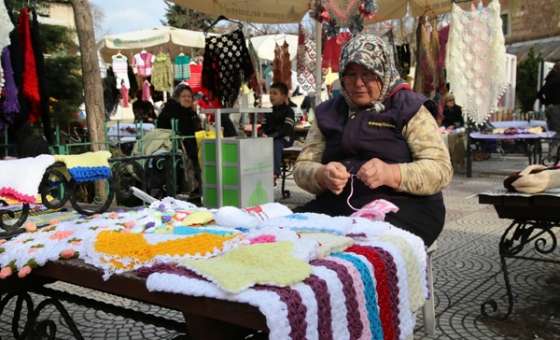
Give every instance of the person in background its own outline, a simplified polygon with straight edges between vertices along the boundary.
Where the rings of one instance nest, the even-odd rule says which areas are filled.
[[[135,122],[140,123],[138,122],[147,123],[154,123],[156,119],[156,116],[153,104],[149,101],[142,100],[142,92],[140,89],[137,93],[137,100],[132,104],[132,108],[135,118]]]
[[[447,128],[459,128],[464,126],[464,120],[461,107],[455,103],[455,99],[453,95],[449,94],[446,98],[445,106],[443,116],[444,114],[443,121],[443,126]]]
[[[267,115],[263,127],[263,136],[273,138],[274,140],[274,172],[275,180],[281,175],[281,166],[283,149],[292,145],[295,120],[295,115],[288,96],[288,87],[283,83],[278,82],[272,84],[270,90],[270,100],[273,106],[272,113]]]
[[[547,121],[548,130],[556,132],[558,137],[560,133],[560,62],[557,62],[545,78],[545,85],[537,92],[537,97],[542,104],[546,105],[545,113]],[[553,157],[557,157],[558,141],[554,139],[549,150],[549,155]]]
[[[157,127],[164,129],[172,129],[172,119],[177,119],[177,133],[183,137],[189,137],[182,141],[188,156],[191,160],[197,174],[200,173],[200,166],[198,160],[198,150],[195,135],[196,132],[202,130],[202,124],[200,118],[194,110],[193,92],[188,85],[181,83],[175,89],[171,98],[167,102],[157,120]]]

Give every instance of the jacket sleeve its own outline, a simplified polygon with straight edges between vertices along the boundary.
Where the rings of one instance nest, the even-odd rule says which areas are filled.
[[[412,162],[399,164],[401,177],[401,183],[398,190],[404,192],[417,195],[430,195],[439,192],[449,184],[453,175],[453,171],[448,150],[443,141],[436,122],[428,110],[422,106],[420,110],[416,113],[408,123],[403,130],[403,134],[411,151],[413,160]]]
[[[315,120],[314,121],[307,135],[305,144],[294,166],[294,178],[297,185],[303,189],[313,194],[318,194],[324,191],[324,190],[319,184],[316,179],[317,172],[322,165],[321,161],[323,153],[325,149],[325,140]]]
[[[157,117],[157,127],[163,129],[171,129],[171,116],[169,110],[169,109],[166,104],[162,110],[161,114]]]
[[[294,126],[295,122],[295,114],[292,108],[289,108],[286,112],[283,124],[283,126],[278,137],[290,137],[290,139],[293,135]]]

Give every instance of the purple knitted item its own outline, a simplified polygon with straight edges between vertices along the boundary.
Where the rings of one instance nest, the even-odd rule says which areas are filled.
[[[314,275],[312,275],[303,281],[303,282],[310,287],[313,291],[317,301],[318,313],[318,326],[319,340],[333,340],[332,333],[332,319],[330,299],[330,294],[326,282],[322,279]]]
[[[353,285],[353,280],[346,267],[338,263],[332,261],[321,259],[323,260],[314,260],[310,263],[315,266],[322,266],[335,272],[342,284],[345,297],[345,303],[347,311],[348,331],[349,329],[350,339],[359,339],[363,332],[363,325],[361,321],[357,299],[356,292]]]
[[[161,263],[148,267],[141,267],[134,272],[140,277],[147,278],[150,274],[157,273],[165,273],[174,274],[191,278],[197,279],[208,282],[205,278],[186,268],[170,264]]]
[[[305,340],[307,327],[306,315],[307,309],[298,291],[295,290],[288,287],[278,287],[266,285],[258,285],[252,288],[256,290],[275,292],[286,305],[288,310],[288,319],[291,327],[290,336],[292,340]]]
[[[4,119],[10,123],[13,122],[13,114],[19,112],[20,110],[18,98],[18,90],[16,86],[10,57],[10,53],[9,48],[5,47],[2,52],[1,59],[3,71],[4,71],[5,85],[4,87],[6,96],[5,100],[2,106],[2,110],[5,114]]]

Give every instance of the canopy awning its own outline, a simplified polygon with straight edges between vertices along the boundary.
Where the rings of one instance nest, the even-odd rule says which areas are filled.
[[[283,23],[299,23],[310,8],[312,2],[308,0],[261,0],[257,1],[251,0],[173,0],[176,4],[214,16],[224,15],[229,18],[257,23],[268,23],[272,24]],[[374,18],[366,23],[370,23],[403,18],[406,14],[409,5],[411,16],[420,16],[426,14],[443,14],[451,11],[453,0],[377,0],[378,10]],[[348,11],[349,0],[331,0],[330,2],[342,12]],[[459,4],[464,8],[470,6],[470,2]],[[483,0],[485,4],[490,0]]]
[[[131,54],[136,53],[143,49],[155,48],[164,50],[173,54],[184,48],[204,48],[205,42],[205,37],[204,33],[200,32],[170,27],[158,27],[156,28],[106,36],[99,42],[101,54],[104,60],[109,60],[111,55],[115,54],[120,51],[125,54]]]

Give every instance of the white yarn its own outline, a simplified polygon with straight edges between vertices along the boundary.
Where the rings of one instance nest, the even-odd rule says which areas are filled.
[[[46,169],[54,163],[54,157],[50,155],[41,155],[36,157],[32,157],[13,160],[0,160],[0,189],[5,188],[11,188],[21,194],[35,197],[38,193],[38,189]]]

